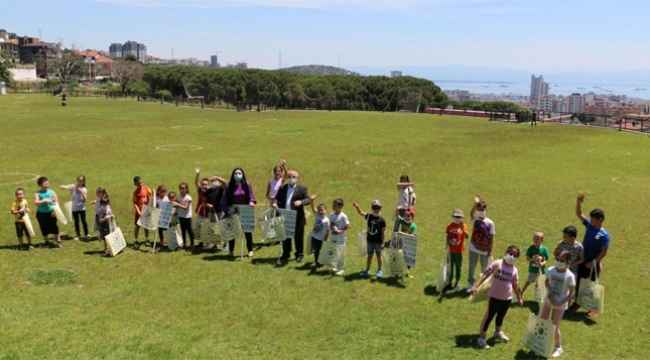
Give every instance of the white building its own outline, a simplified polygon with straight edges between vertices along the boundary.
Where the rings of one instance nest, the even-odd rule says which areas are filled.
[[[554,100],[551,96],[547,95],[546,95],[539,97],[538,104],[538,110],[540,110],[544,112],[550,112],[554,111]]]
[[[582,113],[583,106],[585,101],[585,98],[578,93],[573,93],[567,98],[568,100],[568,109],[567,109],[569,113],[575,113],[577,114]]]

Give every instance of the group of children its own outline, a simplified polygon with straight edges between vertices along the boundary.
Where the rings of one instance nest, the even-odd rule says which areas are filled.
[[[467,293],[475,294],[482,283],[492,276],[492,282],[488,292],[488,308],[481,324],[477,344],[480,349],[489,349],[486,334],[490,323],[496,317],[496,326],[493,335],[494,340],[510,341],[502,329],[503,322],[514,296],[519,304],[523,306],[523,294],[529,286],[537,281],[539,276],[543,277],[547,294],[543,299],[539,316],[546,320],[550,318],[555,326],[555,347],[551,356],[558,357],[563,353],[560,326],[560,322],[572,299],[572,309],[579,307],[575,301],[579,277],[578,268],[585,260],[585,251],[582,244],[577,241],[577,229],[571,225],[563,229],[563,239],[556,246],[552,254],[544,244],[544,234],[537,230],[533,235],[533,244],[526,249],[525,256],[528,266],[528,275],[522,289],[519,285],[519,277],[515,264],[520,255],[520,249],[515,245],[508,246],[502,259],[488,263],[488,259],[492,257],[495,231],[494,222],[486,217],[487,205],[480,196],[476,196],[470,214],[473,226],[471,234],[463,220],[465,215],[461,209],[455,209],[452,213],[452,221],[446,227],[446,248],[448,252],[449,273],[445,290],[460,290],[459,283],[461,276],[462,257],[465,250],[465,241],[471,237],[469,245],[469,269]],[[605,234],[607,238],[604,247],[609,247],[609,236],[602,227],[605,213],[597,209],[591,212],[591,221],[585,220],[585,216],[577,209],[577,213],[587,228],[587,234],[594,232]],[[474,281],[474,271],[479,260],[481,261],[482,273],[478,281]],[[584,195],[580,195],[577,200],[578,206],[584,199]],[[553,266],[547,268],[553,258]],[[588,316],[594,316],[591,311]]]

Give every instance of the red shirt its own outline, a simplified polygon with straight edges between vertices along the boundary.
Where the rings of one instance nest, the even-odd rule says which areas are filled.
[[[465,238],[462,229],[466,234],[468,231],[467,225],[464,222],[462,225],[458,224],[452,222],[447,225],[446,231],[447,239],[447,245],[448,243],[450,253],[458,254],[462,254],[465,250],[464,242]]]
[[[149,202],[150,197],[153,196],[153,192],[150,188],[146,186],[142,186],[139,190],[137,189],[134,191],[133,196],[133,203],[141,210],[143,206],[148,204]]]

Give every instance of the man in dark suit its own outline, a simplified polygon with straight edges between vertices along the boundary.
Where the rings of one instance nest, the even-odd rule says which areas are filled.
[[[308,194],[307,188],[298,183],[299,173],[294,170],[287,171],[287,183],[282,186],[273,200],[272,205],[275,208],[294,210],[297,212],[295,230],[295,251],[296,260],[299,264],[304,256],[303,250],[304,248],[304,229],[306,222],[305,217],[304,206],[310,204],[311,200]],[[287,238],[283,243],[283,253],[281,259],[289,260],[292,249],[291,239]]]

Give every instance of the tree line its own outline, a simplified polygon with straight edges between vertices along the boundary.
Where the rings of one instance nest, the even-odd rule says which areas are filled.
[[[150,66],[145,69],[143,81],[148,85],[150,92],[178,97],[203,96],[206,103],[223,102],[234,105],[242,103],[266,103],[278,108],[295,109],[304,108],[350,110],[393,111],[405,110],[423,112],[425,107],[435,107],[444,106],[449,103],[448,97],[432,81],[408,76],[392,78],[381,76],[336,75],[314,75],[298,74],[281,70],[210,68],[179,66],[164,67]]]

